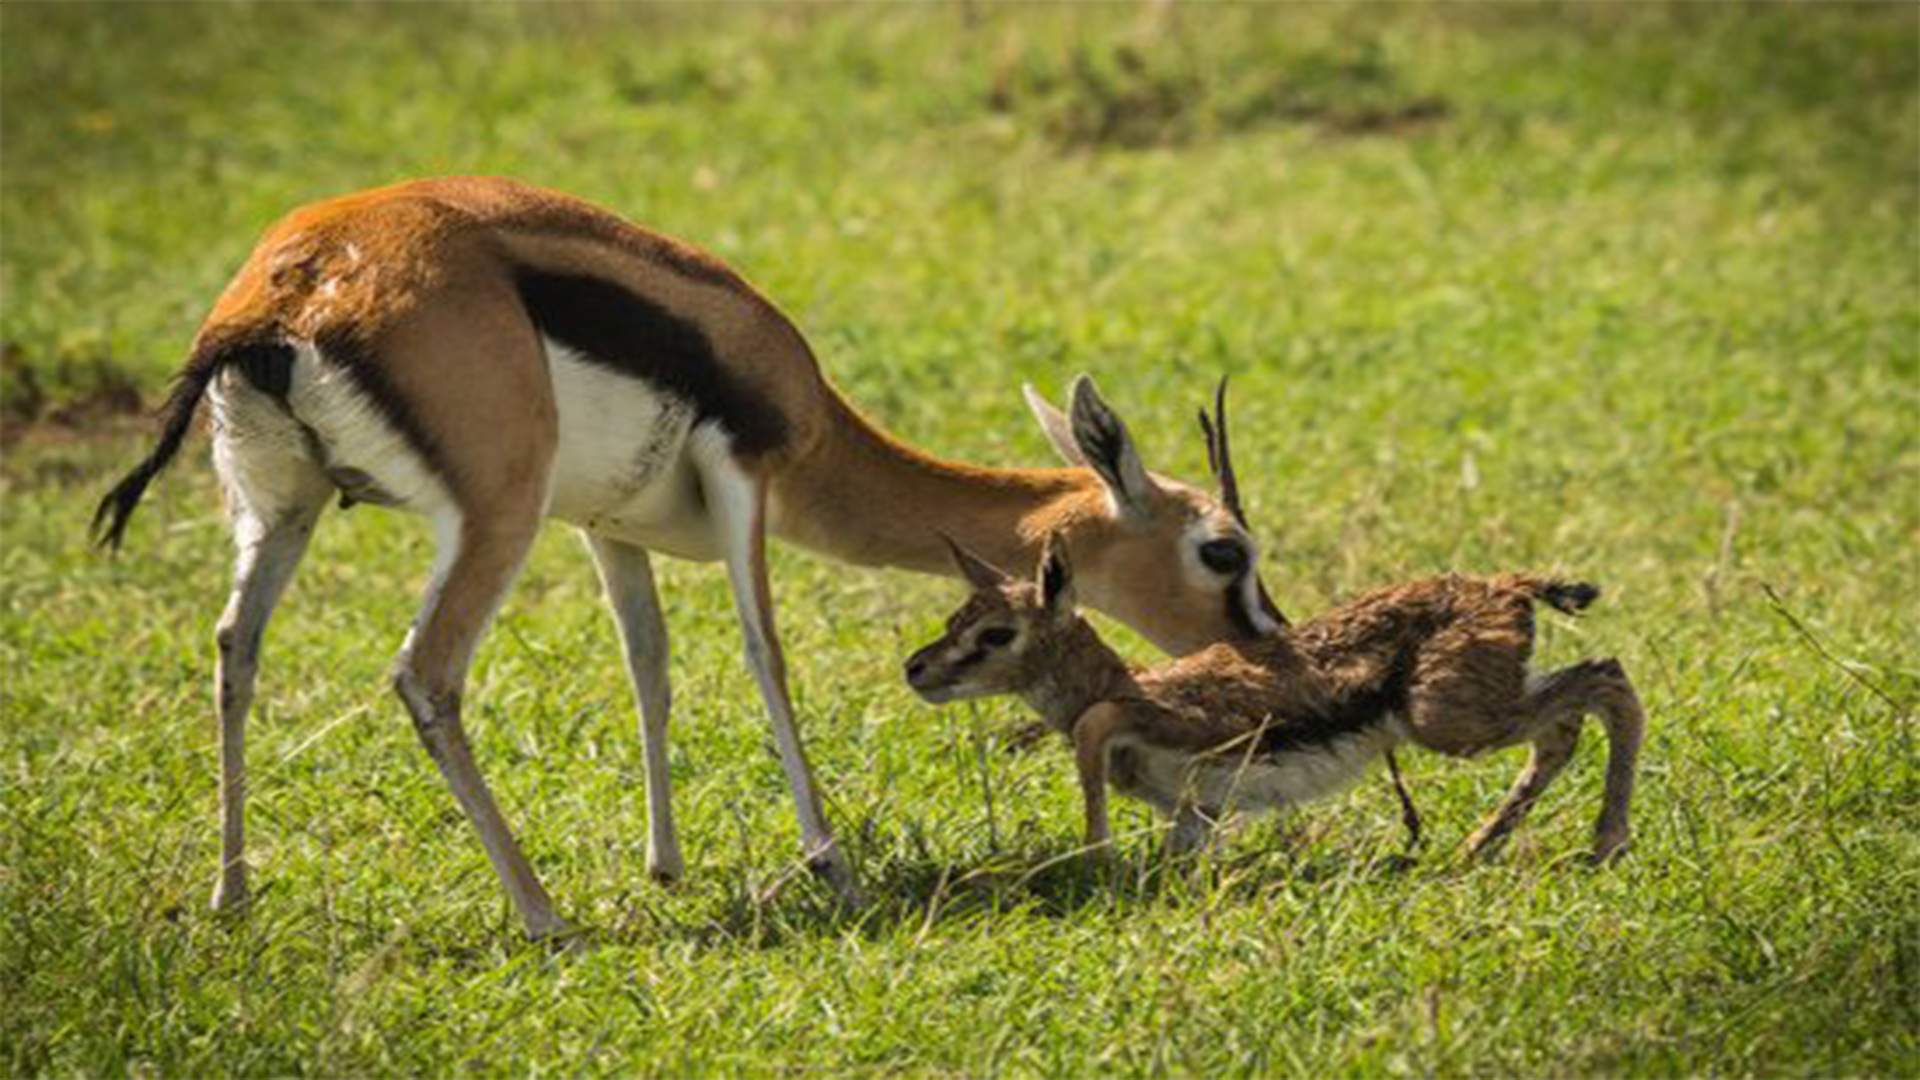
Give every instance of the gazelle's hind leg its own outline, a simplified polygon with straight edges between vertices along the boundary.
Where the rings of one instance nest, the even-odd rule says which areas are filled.
[[[1521,707],[1533,747],[1531,760],[1502,804],[1469,841],[1469,849],[1476,854],[1492,852],[1523,819],[1545,789],[1571,759],[1586,715],[1599,714],[1608,731],[1610,749],[1603,807],[1596,829],[1593,857],[1602,861],[1618,852],[1630,835],[1628,813],[1638,752],[1644,728],[1644,716],[1634,690],[1616,659],[1583,662],[1549,674],[1527,695]]]
[[[225,494],[237,555],[231,594],[214,633],[218,655],[215,688],[219,718],[221,862],[211,901],[214,910],[230,910],[243,905],[249,894],[245,859],[246,729],[265,631],[273,611],[301,561],[332,488],[276,405],[244,384],[225,379],[214,387],[214,458]]]
[[[530,936],[540,938],[564,931],[567,925],[554,913],[550,898],[533,871],[476,766],[461,719],[461,693],[474,650],[525,557],[537,530],[541,507],[529,504],[513,515],[498,511],[487,520],[458,518],[452,510],[440,522],[438,563],[425,601],[396,665],[393,685],[409,711],[419,737],[481,839],[482,845]]]
[[[647,864],[649,875],[664,882],[678,879],[684,871],[672,810],[668,748],[668,724],[671,702],[668,637],[647,550],[631,544],[587,533],[585,537],[595,560],[621,639],[640,717],[649,829]]]
[[[723,547],[746,653],[771,721],[779,757],[791,789],[808,866],[830,883],[846,904],[858,905],[862,898],[848,859],[826,821],[812,772],[797,727],[787,685],[783,654],[776,630],[765,553],[766,485],[736,461],[717,427],[697,431],[696,461],[709,510]]]
[[[1629,807],[1636,774],[1638,753],[1644,737],[1645,723],[1644,709],[1630,680],[1617,660],[1608,658],[1588,663],[1594,671],[1591,705],[1600,715],[1609,739],[1609,755],[1601,813],[1596,824],[1593,858],[1597,861],[1608,860],[1624,848],[1630,836]]]
[[[1467,841],[1468,851],[1474,855],[1491,855],[1530,812],[1541,795],[1571,760],[1577,747],[1583,716],[1577,711],[1551,709],[1539,716],[1539,722],[1530,728],[1531,751],[1529,761],[1497,810]]]
[[[306,550],[324,503],[299,508],[270,523],[248,518],[235,523],[240,546],[232,592],[214,635],[218,652],[216,692],[220,722],[220,759],[221,865],[211,904],[217,911],[238,907],[248,897],[247,872],[244,860],[245,732],[266,624]]]

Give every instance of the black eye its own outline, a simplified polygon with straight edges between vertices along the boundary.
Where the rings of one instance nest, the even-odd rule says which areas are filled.
[[[994,627],[982,631],[977,640],[977,644],[982,647],[995,648],[1003,647],[1011,643],[1016,636],[1016,632],[1010,628],[1002,627]]]
[[[1235,540],[1227,539],[1214,539],[1201,544],[1199,548],[1199,556],[1204,565],[1221,575],[1235,575],[1246,569],[1248,562],[1248,550]]]

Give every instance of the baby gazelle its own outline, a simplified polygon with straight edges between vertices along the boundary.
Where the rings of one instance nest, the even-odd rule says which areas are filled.
[[[1538,677],[1529,673],[1536,601],[1573,614],[1598,596],[1593,586],[1518,574],[1481,578],[1450,576],[1417,581],[1372,593],[1271,637],[1227,643],[1144,671],[1132,668],[1074,611],[1070,565],[1062,543],[1050,539],[1033,582],[1013,579],[954,544],[953,555],[974,592],[948,621],[945,636],[915,653],[905,666],[909,684],[930,703],[1014,692],[1073,743],[1086,812],[1087,844],[1096,849],[1110,842],[1105,786],[1142,799],[1173,820],[1169,850],[1187,850],[1204,841],[1213,823],[1231,812],[1273,809],[1331,794],[1359,775],[1371,759],[1403,740],[1461,757],[1529,741],[1533,757],[1500,808],[1468,841],[1472,853],[1490,851],[1516,826],[1572,756],[1586,715],[1599,714],[1610,738],[1610,756],[1592,856],[1599,861],[1616,853],[1629,838],[1628,807],[1645,719],[1634,689],[1616,659],[1586,661]]]

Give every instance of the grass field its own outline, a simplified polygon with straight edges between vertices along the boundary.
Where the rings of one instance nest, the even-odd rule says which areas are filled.
[[[0,593],[0,1074],[1815,1075],[1920,1075],[1920,645],[1920,8],[1821,5],[1209,7],[998,7],[305,6],[29,4],[0,8],[0,327],[6,431]],[[1607,587],[1591,617],[1545,620],[1543,660],[1616,653],[1636,676],[1651,713],[1631,856],[1601,872],[1577,865],[1600,794],[1596,734],[1502,860],[1462,866],[1452,850],[1506,788],[1522,757],[1406,758],[1433,844],[1413,869],[1397,869],[1397,809],[1384,780],[1238,836],[1211,862],[1161,867],[1143,808],[1126,806],[1121,882],[1105,886],[1072,862],[1078,805],[1064,752],[1004,753],[1015,704],[930,709],[904,689],[897,662],[935,630],[957,587],[778,552],[775,582],[810,750],[874,902],[849,915],[793,870],[796,832],[715,567],[665,565],[678,697],[673,762],[690,879],[670,891],[647,883],[636,727],[611,627],[581,545],[552,529],[481,652],[467,711],[480,760],[585,947],[562,953],[523,943],[480,851],[384,678],[429,567],[422,523],[367,509],[330,516],[271,632],[251,734],[253,910],[236,920],[205,911],[217,856],[211,638],[230,558],[202,442],[155,491],[116,561],[84,545],[91,503],[148,438],[123,405],[157,395],[219,287],[277,213],[320,195],[443,171],[506,173],[593,198],[726,257],[795,317],[848,397],[918,444],[970,461],[1046,463],[1017,387],[1096,371],[1160,469],[1198,480],[1206,461],[1191,415],[1220,371],[1236,375],[1238,451],[1272,591],[1296,615],[1368,586],[1448,568],[1567,567]]]

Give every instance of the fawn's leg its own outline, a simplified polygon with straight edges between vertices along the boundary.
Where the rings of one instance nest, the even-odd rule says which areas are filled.
[[[1192,800],[1183,800],[1174,813],[1172,825],[1165,839],[1164,854],[1170,857],[1184,855],[1203,848],[1213,836],[1213,822]]]
[[[668,637],[647,550],[628,543],[587,533],[586,537],[619,631],[639,715],[648,815],[647,869],[650,876],[666,883],[682,876],[684,865],[677,839],[672,808],[668,747],[668,721],[671,704]]]
[[[1502,844],[1507,836],[1528,814],[1539,797],[1571,760],[1578,743],[1581,717],[1577,714],[1551,717],[1532,727],[1530,759],[1499,808],[1467,841],[1469,852],[1474,855],[1490,855]]]
[[[1627,804],[1630,798],[1636,757],[1644,722],[1638,701],[1616,660],[1585,661],[1553,672],[1538,681],[1519,704],[1523,736],[1533,742],[1533,757],[1500,808],[1469,840],[1470,850],[1476,854],[1492,851],[1527,814],[1534,803],[1571,758],[1586,716],[1600,713],[1607,726],[1611,745],[1606,794],[1596,834],[1594,857],[1603,859],[1618,850],[1628,837]]]
[[[1644,737],[1645,715],[1635,690],[1617,659],[1606,658],[1587,665],[1592,669],[1589,707],[1601,717],[1609,738],[1609,755],[1601,813],[1597,821],[1592,856],[1595,861],[1603,861],[1616,855],[1627,844],[1630,834],[1629,807],[1634,785],[1638,752]]]
[[[1085,817],[1085,844],[1091,857],[1102,860],[1112,858],[1112,839],[1107,800],[1109,757],[1112,739],[1126,729],[1127,717],[1123,707],[1110,703],[1100,703],[1091,707],[1076,720],[1072,732],[1077,773],[1082,792]]]

